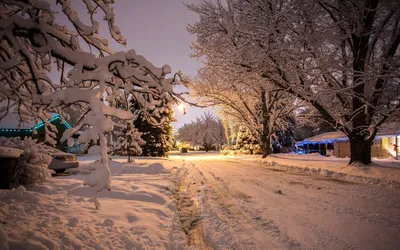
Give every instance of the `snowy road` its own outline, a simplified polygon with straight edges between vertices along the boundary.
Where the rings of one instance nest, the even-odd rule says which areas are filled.
[[[196,191],[194,199],[199,201],[203,218],[202,225],[207,244],[216,249],[399,249],[400,243],[400,189],[380,187],[376,185],[358,184],[321,177],[305,175],[287,171],[280,171],[266,168],[255,162],[234,159],[213,154],[192,154],[180,155],[170,157],[177,165],[187,169],[186,176],[191,189]]]

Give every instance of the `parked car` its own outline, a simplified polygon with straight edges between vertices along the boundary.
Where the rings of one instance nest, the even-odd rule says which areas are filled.
[[[73,168],[77,168],[79,165],[79,163],[75,154],[67,153],[52,147],[46,146],[45,148],[49,151],[52,158],[52,160],[48,167],[53,170],[57,173],[62,173],[67,169]]]
[[[181,148],[180,151],[180,153],[188,153],[188,152],[187,148]]]

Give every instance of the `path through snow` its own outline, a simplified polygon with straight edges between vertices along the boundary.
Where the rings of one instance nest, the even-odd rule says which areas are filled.
[[[206,240],[212,247],[219,249],[397,249],[400,244],[400,198],[400,190],[376,185],[361,184],[319,176],[313,176],[303,173],[267,168],[259,163],[246,161],[213,155],[192,155],[188,154],[184,156],[174,156],[176,161],[185,160],[185,166],[197,192],[197,197],[201,200],[204,229]]]

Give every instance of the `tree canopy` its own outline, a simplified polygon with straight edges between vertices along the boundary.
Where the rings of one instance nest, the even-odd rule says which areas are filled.
[[[200,19],[188,28],[190,32],[198,36],[192,47],[196,56],[205,58],[207,66],[222,69],[232,69],[232,75],[239,68],[245,79],[250,75],[256,74],[275,86],[301,100],[308,102],[332,126],[342,131],[349,137],[351,145],[351,162],[360,161],[366,164],[371,162],[371,144],[380,126],[387,121],[398,118],[400,107],[399,60],[400,28],[400,2],[383,0],[338,1],[334,0],[227,0],[226,3],[206,1],[198,5],[188,5],[189,9],[199,14]]]

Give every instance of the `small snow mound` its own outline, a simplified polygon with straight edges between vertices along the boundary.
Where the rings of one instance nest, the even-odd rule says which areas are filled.
[[[158,174],[169,173],[169,170],[166,169],[162,163],[152,163],[146,167],[142,167],[131,165],[125,165],[125,167],[123,171],[126,174]]]
[[[91,147],[88,149],[88,155],[99,155],[101,154],[100,147],[101,146],[95,145]]]
[[[30,201],[34,203],[38,203],[42,198],[43,200],[43,195],[39,193],[27,191],[24,186],[20,186],[16,189],[6,190],[0,190],[0,201],[2,200],[11,199],[21,201]]]
[[[341,172],[348,174],[356,175],[360,175],[361,176],[367,174],[369,174],[375,177],[380,177],[379,171],[376,169],[371,168],[371,167],[364,164],[360,162],[356,162],[354,163],[349,165],[341,169]]]
[[[69,224],[67,224],[71,227],[76,227],[79,223],[80,222],[79,218],[75,217],[73,217],[69,219]]]
[[[15,190],[22,193],[26,192],[26,188],[24,186],[20,186]]]
[[[108,218],[104,220],[103,225],[103,226],[107,226],[110,227],[114,226],[114,220],[110,219],[109,220]]]
[[[349,165],[350,166],[363,168],[364,166],[364,168],[368,166],[366,165],[361,162],[357,161],[358,162],[355,162]]]
[[[168,172],[167,168],[166,170],[163,164],[161,163],[153,163],[148,166],[148,169],[154,174],[160,173],[164,173]]]
[[[86,177],[83,184],[88,185],[92,187],[96,187],[98,191],[105,189],[111,190],[111,174],[109,169],[105,166],[100,166],[88,175]]]

